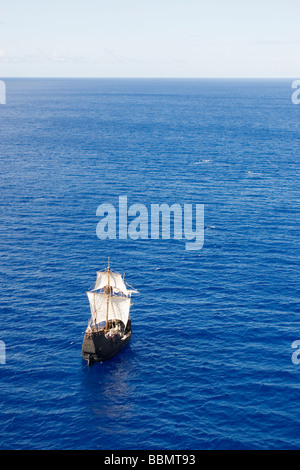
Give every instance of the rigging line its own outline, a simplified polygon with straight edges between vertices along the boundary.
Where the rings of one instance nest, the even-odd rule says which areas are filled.
[[[136,290],[138,289],[136,289],[132,286],[126,282],[124,283],[133,289]]]

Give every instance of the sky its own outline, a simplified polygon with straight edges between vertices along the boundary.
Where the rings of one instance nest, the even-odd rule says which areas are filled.
[[[0,78],[11,77],[135,77],[198,78],[300,78],[300,0],[91,0],[53,0],[49,3],[38,0],[0,0]]]

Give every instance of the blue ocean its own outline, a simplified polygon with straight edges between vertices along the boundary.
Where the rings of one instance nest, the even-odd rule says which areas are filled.
[[[0,449],[200,450],[205,449],[300,449],[300,364],[293,360],[293,343],[300,340],[299,315],[299,189],[300,107],[291,102],[291,80],[67,79],[6,79],[6,105],[0,105],[1,217],[1,301],[0,305],[2,357],[0,368]],[[128,205],[177,204],[204,204],[204,244],[200,250],[187,250],[184,239],[99,239],[95,231],[101,218],[95,214],[100,204],[111,204],[118,210],[119,196],[127,196]],[[125,280],[137,290],[131,309],[133,335],[129,344],[112,360],[90,366],[81,357],[81,344],[91,314],[86,292],[96,280],[96,271],[106,269],[109,256],[111,269],[126,275]]]

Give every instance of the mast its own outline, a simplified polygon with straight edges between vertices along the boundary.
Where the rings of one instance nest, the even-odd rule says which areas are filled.
[[[106,320],[105,332],[106,331],[107,333],[108,327],[108,315],[109,309],[110,291],[110,272],[109,257],[108,259],[108,266],[107,270],[108,276],[108,285],[107,302]]]

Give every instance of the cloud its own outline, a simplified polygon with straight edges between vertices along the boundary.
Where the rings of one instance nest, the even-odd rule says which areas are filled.
[[[63,55],[56,52],[47,52],[40,50],[40,55],[45,59],[49,61],[57,62],[62,63],[82,63],[87,62],[88,59],[82,56],[75,56]]]
[[[66,58],[59,55],[55,52],[51,52],[53,53],[48,54],[48,58],[51,60],[59,62],[66,62],[67,60]]]
[[[126,56],[119,51],[119,50],[108,48],[106,46],[105,50],[114,60],[120,63],[132,62],[139,63],[144,62],[141,60]]]
[[[12,56],[8,54],[0,48],[0,61],[3,63],[11,63],[24,62],[27,60],[14,56]]]
[[[1,49],[0,50],[0,60],[2,63],[6,63],[10,64],[15,63],[13,64],[20,63],[25,63],[38,62],[39,58],[39,56],[35,55],[30,55],[26,54],[21,56],[17,56],[8,54]]]
[[[80,64],[89,62],[89,59],[82,56],[73,56],[63,55],[56,52],[51,52],[39,49],[33,54],[29,54],[25,53],[21,55],[12,55],[6,52],[0,48],[0,62],[13,64],[20,63],[34,63],[39,64],[47,62],[54,62],[64,64],[76,63]]]
[[[253,44],[258,45],[293,45],[300,44],[300,40],[256,40],[258,41],[254,41]]]

